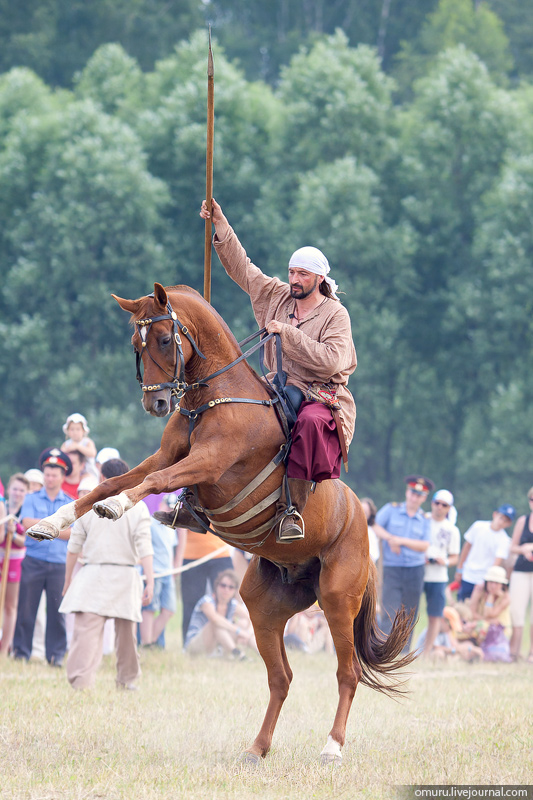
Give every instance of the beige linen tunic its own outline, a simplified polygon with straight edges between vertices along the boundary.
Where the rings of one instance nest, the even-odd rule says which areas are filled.
[[[349,314],[339,301],[327,298],[296,327],[290,324],[289,315],[295,311],[295,300],[291,297],[289,284],[278,279],[266,276],[251,262],[232,228],[222,240],[214,236],[214,246],[227,273],[250,297],[255,317],[259,326],[263,327],[273,319],[284,323],[280,333],[283,357],[283,368],[288,376],[287,383],[296,386],[305,392],[309,384],[314,381],[337,383],[341,418],[347,446],[351,442],[354,432],[356,409],[353,397],[347,387],[349,377],[358,365],[353,341]],[[272,340],[265,346],[265,362],[273,377],[276,366],[275,346]]]
[[[142,620],[141,610],[143,586],[142,579],[136,565],[141,558],[153,554],[150,529],[151,516],[146,505],[142,500],[115,522],[101,518],[92,510],[74,522],[67,550],[73,553],[83,553],[84,566],[74,577],[59,609],[62,613],[79,612],[88,612],[107,617],[131,620],[137,622]]]

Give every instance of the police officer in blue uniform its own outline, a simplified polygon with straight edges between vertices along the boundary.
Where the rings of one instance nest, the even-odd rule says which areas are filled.
[[[62,598],[62,591],[64,583],[67,543],[70,533],[69,529],[61,532],[57,539],[39,542],[26,536],[26,555],[23,561],[17,618],[13,644],[13,654],[16,659],[30,660],[34,628],[41,595],[45,590],[47,601],[47,618],[45,640],[46,659],[51,666],[62,667],[67,641],[64,615],[58,611]],[[62,506],[72,502],[72,498],[60,489],[63,479],[72,472],[72,464],[69,455],[54,447],[42,452],[38,463],[43,473],[44,485],[41,490],[27,495],[21,508],[20,517],[25,531],[37,521],[52,514]]]
[[[414,611],[416,617],[424,582],[425,554],[430,542],[430,521],[425,516],[421,508],[430,491],[434,491],[434,483],[429,479],[420,475],[410,475],[405,478],[406,486],[405,502],[399,503],[388,503],[377,512],[374,531],[383,542],[383,579],[381,627],[385,633],[389,633],[396,613],[403,605],[408,612]],[[409,650],[410,640],[405,649]]]

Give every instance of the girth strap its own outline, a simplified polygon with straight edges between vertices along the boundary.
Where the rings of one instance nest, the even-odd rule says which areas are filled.
[[[279,499],[281,495],[281,486],[267,497],[247,511],[233,520],[225,522],[214,521],[210,518],[211,524],[223,529],[232,528],[241,524],[242,524],[263,511]]]
[[[277,516],[274,516],[253,531],[239,534],[215,530],[215,533],[221,538],[227,541],[233,546],[238,547],[241,540],[245,544],[247,539],[251,539],[262,534],[267,531],[270,533],[276,521]],[[262,545],[268,536],[261,541],[249,546],[252,547],[258,547]]]
[[[275,516],[249,533],[234,534],[216,529],[220,527],[229,527],[234,526],[245,521],[244,517],[251,519],[277,500],[281,494],[281,487],[247,512],[230,523],[220,523],[210,519],[211,526],[207,526],[197,512],[202,512],[209,516],[215,514],[223,513],[230,510],[254,491],[284,460],[288,452],[290,445],[290,440],[283,444],[274,458],[267,465],[238,495],[223,506],[214,510],[205,509],[198,503],[197,486],[193,487],[190,491],[194,493],[196,500],[194,506],[184,496],[182,503],[205,530],[219,535],[223,538],[233,541],[238,539],[243,540],[250,539],[271,530],[276,520]]]
[[[266,480],[285,458],[288,450],[288,443],[284,443],[277,454],[258,475],[231,500],[223,506],[215,509],[203,509],[204,513],[208,516],[216,515],[225,513],[233,509],[243,500],[247,497]]]

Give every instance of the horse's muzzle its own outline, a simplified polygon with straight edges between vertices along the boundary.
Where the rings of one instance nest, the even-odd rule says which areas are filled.
[[[152,393],[146,392],[143,396],[142,403],[145,410],[152,415],[158,417],[164,417],[168,415],[171,409],[170,392],[166,391],[167,392],[156,392]]]

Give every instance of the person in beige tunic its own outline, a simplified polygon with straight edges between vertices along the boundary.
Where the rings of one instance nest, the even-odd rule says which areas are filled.
[[[152,599],[154,582],[152,558],[153,554],[150,527],[151,517],[146,505],[141,501],[116,522],[101,518],[92,510],[74,522],[68,546],[65,580],[61,613],[75,613],[74,630],[67,661],[67,678],[74,689],[90,688],[94,684],[96,673],[102,657],[102,644],[106,619],[115,619],[115,644],[117,660],[117,687],[133,689],[141,671],[136,642],[136,623],[142,620],[141,605],[147,605]],[[128,466],[121,459],[111,459],[102,466],[101,480],[128,472]],[[73,569],[82,550],[84,565],[72,579]],[[141,562],[146,579],[145,589],[136,565]]]
[[[356,413],[355,402],[347,386],[349,377],[355,370],[357,362],[349,315],[336,296],[336,284],[329,276],[329,264],[323,253],[315,247],[303,247],[293,253],[289,263],[288,283],[266,275],[251,262],[218,203],[212,200],[212,221],[215,226],[214,247],[227,273],[250,297],[255,317],[259,326],[280,335],[283,357],[283,369],[287,374],[287,384],[295,386],[305,393],[313,382],[332,384],[336,390],[344,439],[348,447],[353,437]],[[282,495],[278,509],[282,515],[277,541],[289,542],[304,536],[304,525],[301,515],[315,482],[340,476],[341,448],[334,420],[329,409],[320,402],[303,402],[292,435],[293,443],[287,465],[287,474],[292,506],[287,509],[286,496]],[[272,339],[265,347],[265,361],[273,376],[276,365],[275,346]],[[205,220],[211,216],[205,200],[199,213]]]

